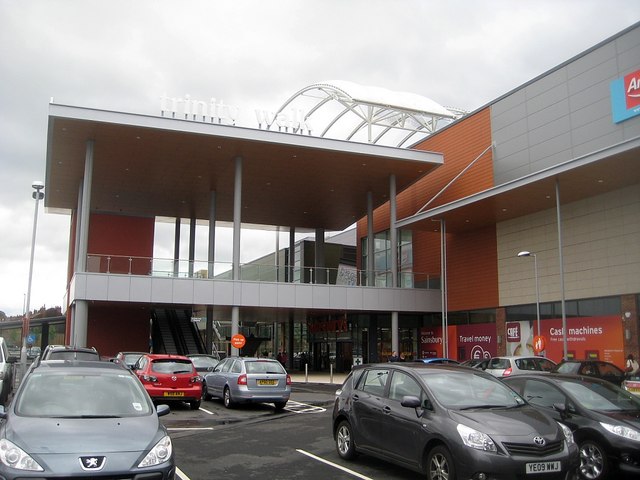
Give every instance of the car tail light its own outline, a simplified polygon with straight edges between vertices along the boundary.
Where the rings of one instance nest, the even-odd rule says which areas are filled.
[[[502,375],[505,376],[509,376],[512,372],[512,368],[510,367],[504,370]]]
[[[142,375],[142,380],[148,382],[156,382],[158,381],[157,377],[144,374],[146,375]]]
[[[288,373],[286,376],[286,383],[287,385],[291,385],[292,383],[291,377]]]
[[[202,382],[202,377],[198,375],[191,377],[190,382],[191,383],[197,383]]]
[[[243,374],[239,376],[237,382],[238,385],[247,385],[247,378],[246,374]]]

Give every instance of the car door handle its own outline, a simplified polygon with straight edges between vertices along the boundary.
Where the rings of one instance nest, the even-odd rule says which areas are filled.
[[[392,413],[391,412],[391,408],[387,405],[385,405],[382,409],[383,413],[388,414]]]
[[[355,393],[352,397],[353,402],[354,401],[358,401],[359,400],[359,396],[356,394]]]

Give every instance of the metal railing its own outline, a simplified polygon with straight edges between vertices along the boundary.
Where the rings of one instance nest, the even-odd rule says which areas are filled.
[[[233,264],[229,262],[216,262],[179,260],[133,256],[88,254],[87,259],[87,272],[97,273],[136,275],[162,277],[233,280]],[[292,283],[356,286],[369,286],[367,278],[369,272],[350,266],[339,266],[338,268],[286,266],[260,264],[251,262],[239,265],[240,280],[244,281]],[[398,288],[440,289],[440,276],[404,270],[398,273]],[[370,273],[374,276],[370,286],[385,288],[391,286],[391,270],[375,270]]]

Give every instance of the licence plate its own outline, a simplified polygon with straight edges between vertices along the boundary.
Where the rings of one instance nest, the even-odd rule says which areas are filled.
[[[548,462],[526,463],[526,473],[528,474],[557,472],[561,471],[561,461],[551,461],[553,462]]]
[[[277,380],[273,379],[275,380],[268,379],[270,380],[258,380],[257,383],[258,385],[265,386],[272,386],[277,385]]]
[[[184,392],[164,392],[163,395],[165,397],[182,397],[184,396]]]

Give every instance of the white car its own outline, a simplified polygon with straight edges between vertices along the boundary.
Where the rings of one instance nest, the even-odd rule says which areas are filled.
[[[529,373],[549,373],[557,364],[549,359],[544,357],[534,356],[505,356],[503,357],[494,357],[488,360],[485,368],[483,365],[483,370],[497,377],[503,377],[520,374]]]

